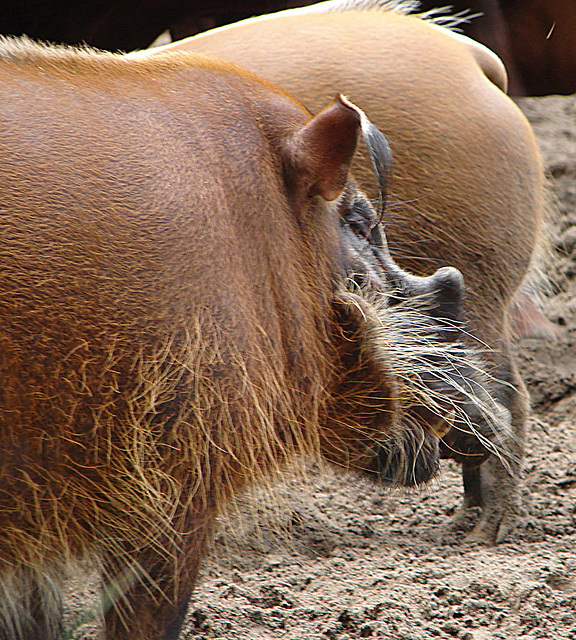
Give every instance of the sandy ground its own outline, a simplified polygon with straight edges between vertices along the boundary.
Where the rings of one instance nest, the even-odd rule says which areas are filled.
[[[286,536],[265,526],[256,530],[231,523],[217,539],[213,557],[207,562],[190,607],[183,639],[226,639],[345,640],[355,638],[417,639],[458,638],[463,640],[551,638],[576,638],[576,136],[576,96],[523,99],[521,106],[535,128],[558,206],[550,225],[553,254],[549,272],[552,289],[544,305],[547,316],[557,325],[559,338],[555,344],[527,338],[516,346],[522,370],[534,400],[524,479],[528,511],[520,529],[500,546],[486,547],[445,535],[445,528],[461,499],[460,472],[455,464],[445,463],[437,480],[421,491],[384,490],[353,477],[321,475],[309,486],[290,486],[274,516],[291,532]]]

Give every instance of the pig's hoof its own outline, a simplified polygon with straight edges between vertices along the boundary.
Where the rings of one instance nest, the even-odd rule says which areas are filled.
[[[517,528],[520,521],[520,509],[513,508],[509,508],[504,511],[498,511],[484,510],[479,520],[472,530],[465,537],[465,542],[489,545],[499,544],[506,541]]]

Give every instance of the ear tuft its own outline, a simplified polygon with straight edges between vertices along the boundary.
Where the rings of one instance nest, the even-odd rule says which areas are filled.
[[[362,111],[342,96],[338,96],[333,102],[316,116],[290,139],[289,144],[292,156],[295,160],[298,181],[306,187],[308,197],[318,195],[329,201],[336,199],[345,187],[348,177],[348,170],[356,149],[357,140],[361,125]]]

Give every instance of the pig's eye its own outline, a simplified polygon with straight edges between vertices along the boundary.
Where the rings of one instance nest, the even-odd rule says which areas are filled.
[[[362,238],[368,239],[369,234],[370,230],[369,226],[363,221],[350,221],[349,224],[350,228],[359,236],[364,237]]]
[[[356,204],[345,214],[345,222],[355,234],[369,240],[372,230],[377,223],[377,219],[371,210],[361,204]]]

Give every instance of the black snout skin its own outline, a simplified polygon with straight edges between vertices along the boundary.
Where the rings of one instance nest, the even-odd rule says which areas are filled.
[[[480,407],[494,407],[487,389],[487,376],[481,372],[481,362],[476,366],[470,337],[465,330],[464,315],[465,284],[462,274],[454,267],[444,267],[427,277],[415,276],[405,271],[395,263],[389,252],[383,228],[369,201],[358,191],[348,193],[348,199],[342,201],[341,220],[341,231],[347,251],[347,274],[361,285],[386,295],[388,306],[405,305],[406,313],[402,314],[403,329],[417,334],[440,347],[438,355],[426,355],[427,371],[420,375],[422,384],[432,392],[440,409],[455,416],[453,426],[439,445],[437,438],[420,427],[414,428],[414,440],[408,444],[398,441],[395,451],[392,444],[378,452],[379,475],[384,482],[396,482],[410,486],[429,479],[436,472],[439,452],[442,457],[455,459],[470,467],[480,465],[491,453],[480,440],[494,442],[495,428]]]

